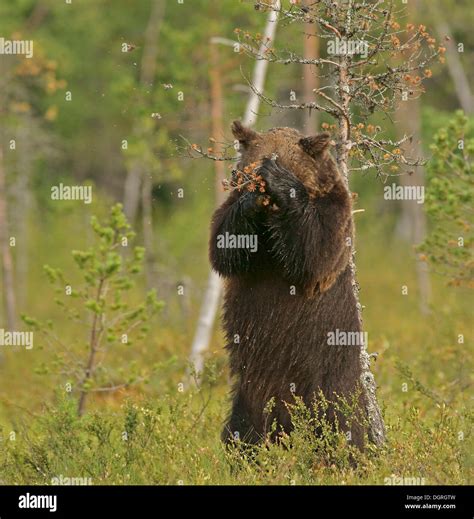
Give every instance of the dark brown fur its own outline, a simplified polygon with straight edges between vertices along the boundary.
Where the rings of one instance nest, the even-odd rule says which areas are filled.
[[[257,205],[257,194],[234,190],[213,216],[210,243],[210,260],[214,269],[225,278],[224,322],[231,372],[234,377],[232,412],[222,434],[225,441],[238,436],[244,441],[254,443],[261,439],[269,425],[263,411],[268,401],[274,396],[276,405],[271,416],[287,432],[292,429],[286,403],[294,403],[294,395],[300,396],[309,407],[320,389],[330,401],[339,396],[350,397],[356,390],[360,379],[359,346],[328,346],[328,331],[361,331],[352,287],[349,262],[353,232],[351,197],[328,149],[329,137],[326,133],[305,139],[295,128],[276,128],[260,134],[235,122],[232,129],[241,149],[240,169],[255,161],[263,161],[260,173],[266,182],[266,190],[272,201],[271,208]],[[258,250],[218,248],[217,237],[227,232],[236,235],[257,234]],[[363,446],[363,429],[354,424],[351,428],[352,441],[359,447]],[[329,419],[335,419],[331,410]]]

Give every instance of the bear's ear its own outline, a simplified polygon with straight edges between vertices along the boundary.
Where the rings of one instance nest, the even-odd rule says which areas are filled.
[[[299,144],[304,151],[313,158],[317,158],[323,151],[327,149],[330,143],[330,133],[321,133],[316,135],[302,138],[299,140]]]
[[[257,132],[249,128],[244,127],[240,121],[237,120],[232,123],[231,129],[234,136],[239,142],[241,144],[245,146],[249,144],[253,140],[258,136]]]

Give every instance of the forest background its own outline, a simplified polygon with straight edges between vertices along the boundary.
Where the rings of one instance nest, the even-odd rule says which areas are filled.
[[[16,0],[0,6],[0,37],[34,41],[34,57],[0,55],[0,108],[1,112],[0,201],[3,228],[0,326],[3,330],[35,330],[33,348],[0,346],[0,482],[5,483],[50,483],[53,478],[82,478],[91,484],[160,483],[177,484],[393,484],[410,481],[429,484],[472,483],[472,297],[472,207],[472,176],[467,147],[460,165],[455,156],[459,138],[472,137],[473,12],[468,0],[413,0],[398,23],[425,24],[447,48],[446,59],[433,65],[424,96],[411,101],[410,108],[374,122],[385,128],[390,139],[411,132],[428,162],[418,174],[427,187],[427,203],[413,211],[413,203],[384,200],[384,186],[407,183],[408,175],[381,177],[371,170],[352,174],[351,188],[357,195],[356,212],[358,281],[370,351],[379,353],[372,365],[387,429],[387,443],[379,452],[369,448],[354,467],[342,447],[342,438],[327,438],[327,446],[313,445],[300,412],[290,451],[273,444],[250,459],[224,450],[218,439],[228,407],[228,375],[221,328],[216,318],[202,380],[189,382],[189,357],[209,273],[207,250],[209,223],[216,201],[216,164],[189,151],[189,143],[212,148],[216,140],[231,143],[230,121],[242,118],[250,91],[245,79],[251,76],[255,61],[214,37],[236,41],[236,28],[255,34],[264,30],[266,14],[254,9],[253,2],[188,0],[90,0],[66,2]],[[133,243],[146,248],[132,257],[134,286],[120,292],[120,299],[147,315],[137,337],[125,344],[113,336],[95,385],[89,385],[85,411],[78,417],[76,378],[80,377],[90,350],[90,331],[97,308],[66,297],[64,286],[79,287],[88,268],[73,251],[86,250],[108,233],[90,225],[92,215],[104,222],[115,202],[122,202],[136,236]],[[269,64],[264,91],[279,101],[310,99],[311,87],[307,66]],[[255,127],[262,131],[275,126],[293,126],[308,134],[326,127],[331,121],[313,111],[281,111],[262,104]],[[300,27],[280,23],[274,46],[314,53]],[[92,203],[51,199],[51,187],[61,185],[92,186]],[[459,246],[459,221],[465,238],[461,257],[451,250]],[[159,301],[139,306],[153,288]],[[62,286],[57,294],[47,277]],[[142,263],[144,268],[135,275],[134,266]],[[414,233],[422,221],[422,234]],[[427,238],[424,249],[416,249]]]

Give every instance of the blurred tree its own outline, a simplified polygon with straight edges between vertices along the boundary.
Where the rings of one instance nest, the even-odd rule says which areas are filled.
[[[128,162],[127,174],[124,189],[124,206],[125,212],[130,221],[134,222],[137,212],[141,193],[143,238],[146,252],[145,263],[146,279],[148,288],[153,287],[153,277],[155,256],[154,249],[152,213],[152,175],[153,171],[147,163],[146,158],[152,163],[154,159],[147,153],[133,156]],[[145,34],[144,47],[142,56],[139,80],[139,91],[143,90],[148,93],[155,88],[154,84],[158,62],[158,39],[165,12],[165,5],[164,0],[154,0],[151,5],[150,15]],[[152,125],[148,124],[141,118],[136,118],[132,131],[133,138],[146,142],[148,148],[153,149],[152,140],[155,129]],[[140,106],[141,110],[148,110],[148,118],[153,109],[150,105],[151,95],[145,95],[136,99]]]
[[[41,44],[32,42],[31,57],[20,54],[4,55],[0,57],[1,74],[0,79],[0,114],[2,121],[0,135],[2,150],[2,212],[3,240],[2,261],[4,274],[5,308],[8,326],[13,326],[15,322],[15,303],[18,293],[23,304],[27,286],[27,273],[28,241],[27,224],[31,207],[31,180],[37,160],[51,150],[48,145],[48,126],[57,117],[58,109],[53,96],[66,87],[65,81],[57,77],[57,63],[48,57]],[[25,30],[32,31],[38,28],[47,11],[42,10],[42,16],[34,9],[37,15],[28,17],[25,22]],[[18,251],[16,257],[19,267],[18,274],[14,280],[14,265],[10,239]],[[24,41],[25,37],[23,33],[16,30],[10,33],[11,40]]]
[[[8,222],[8,218],[6,186],[3,151],[3,147],[0,142],[0,248],[1,256],[3,288],[2,292],[5,311],[5,324],[7,330],[15,330],[16,316],[15,291],[14,286],[13,263],[10,240]]]
[[[405,155],[419,157],[423,156],[423,151],[421,143],[421,111],[420,102],[418,98],[407,102],[400,103],[396,113],[398,134],[401,140],[404,134],[412,135],[411,141],[400,145]],[[426,237],[426,216],[422,205],[415,200],[401,200],[401,211],[396,230],[401,238],[415,246],[420,244]],[[429,306],[431,290],[431,285],[428,271],[424,263],[417,261],[416,265],[419,303],[420,311],[424,314],[429,313]],[[404,187],[417,186],[424,188],[424,167],[420,165],[407,173],[401,174],[399,178],[399,184]]]
[[[165,9],[165,5],[164,0],[153,0],[151,4],[151,9],[147,27],[145,33],[144,47],[142,57],[138,82],[139,84],[139,90],[150,91],[155,87],[154,82],[157,68],[158,40],[161,25],[163,20]],[[140,189],[145,177],[149,178],[149,172],[144,171],[143,157],[139,154],[129,161],[128,170],[124,188],[124,210],[129,220],[133,222],[135,219],[140,199]],[[132,131],[133,137],[140,139],[148,137],[142,134],[144,130],[153,131],[152,126],[146,124],[140,119],[136,119]],[[136,101],[142,109],[151,109],[149,105],[150,97],[145,95],[139,97]],[[148,192],[151,192],[150,183],[147,179]],[[148,202],[148,198],[145,196],[144,201]],[[149,237],[148,232],[144,234]],[[150,251],[152,250],[151,243],[150,244]],[[151,213],[148,209],[146,213]],[[146,115],[150,116],[150,112]]]
[[[472,221],[474,196],[474,173],[472,161],[474,150],[474,137],[472,125],[460,110],[447,126],[438,131],[431,146],[433,155],[428,167],[426,205],[431,221],[431,229],[426,240],[420,248],[420,259],[427,262],[433,271],[446,277],[450,285],[474,288],[474,265],[473,258],[474,236]]]
[[[400,146],[405,156],[419,157],[424,156],[421,141],[421,109],[420,96],[410,99],[402,99],[396,110],[396,125],[398,138],[402,140],[405,134],[411,135],[411,139]],[[426,231],[426,216],[422,205],[415,200],[401,200],[401,211],[397,228],[398,234],[414,246],[418,245],[425,239]],[[429,304],[431,292],[431,285],[428,270],[423,262],[417,261],[416,265],[419,303],[420,311],[424,314],[429,313]],[[424,167],[420,165],[407,173],[400,175],[399,182],[401,186],[424,186]],[[413,22],[416,18],[420,2],[416,0],[412,0],[407,7],[407,15]],[[402,40],[405,44],[409,36],[407,32]]]
[[[461,107],[467,115],[472,115],[474,112],[474,101],[470,85],[462,62],[460,56],[464,50],[464,42],[460,41],[456,42],[450,26],[436,1],[430,4],[432,11],[437,34],[439,38],[444,40],[447,50],[447,65],[458,100]],[[456,9],[459,9],[459,4],[456,4]]]

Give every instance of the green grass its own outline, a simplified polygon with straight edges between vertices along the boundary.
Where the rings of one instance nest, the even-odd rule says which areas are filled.
[[[363,454],[349,451],[343,436],[329,433],[315,440],[309,433],[309,427],[301,417],[295,432],[285,440],[286,446],[265,445],[248,454],[237,448],[226,450],[219,442],[219,424],[223,416],[223,398],[212,398],[212,390],[208,387],[200,392],[191,391],[180,393],[176,390],[145,402],[136,397],[115,410],[97,409],[81,419],[76,418],[74,402],[61,397],[38,417],[18,424],[17,440],[3,440],[0,466],[2,482],[12,484],[48,484],[56,477],[89,478],[92,484],[384,484],[397,478],[414,478],[425,484],[464,484],[468,482],[468,468],[466,464],[467,442],[458,441],[458,431],[466,427],[465,417],[451,408],[439,407],[427,419],[420,410],[408,405],[395,414],[386,413],[389,441],[383,450],[375,452],[370,448]]]
[[[30,351],[7,351],[0,366],[0,423],[3,439],[0,443],[0,482],[12,484],[46,484],[56,477],[91,478],[91,484],[320,484],[385,484],[409,477],[425,484],[472,484],[472,412],[470,408],[472,369],[468,345],[472,340],[470,293],[445,286],[444,280],[433,277],[432,314],[422,315],[418,307],[415,267],[410,247],[391,238],[389,217],[378,219],[375,226],[359,220],[357,260],[365,327],[369,335],[369,349],[380,353],[374,369],[387,428],[388,443],[382,450],[350,455],[342,437],[331,433],[322,439],[309,438],[304,419],[285,446],[265,445],[249,456],[237,450],[225,451],[218,438],[228,407],[228,377],[221,333],[217,327],[209,354],[209,368],[201,390],[179,391],[186,367],[186,360],[208,268],[205,254],[190,255],[183,243],[195,243],[196,235],[183,212],[179,217],[181,242],[174,253],[181,270],[192,273],[191,314],[181,314],[172,292],[157,295],[170,303],[169,313],[154,321],[149,339],[128,349],[124,357],[111,359],[118,365],[134,360],[144,366],[160,362],[160,368],[149,384],[91,398],[87,414],[79,420],[74,414],[75,400],[64,392],[65,379],[60,376],[39,376],[33,371],[42,362],[52,359],[55,352],[40,344]],[[45,262],[71,272],[70,250],[83,245],[77,241],[85,216],[70,212],[67,227],[55,218],[45,224],[34,222],[27,313],[42,318],[52,318],[64,340],[71,331],[54,304],[52,293],[39,267]],[[172,241],[174,221],[170,218],[160,227],[163,239]],[[402,295],[401,284],[409,285],[408,295]],[[460,334],[464,335],[464,344],[457,341]],[[134,297],[140,298],[140,286]]]

